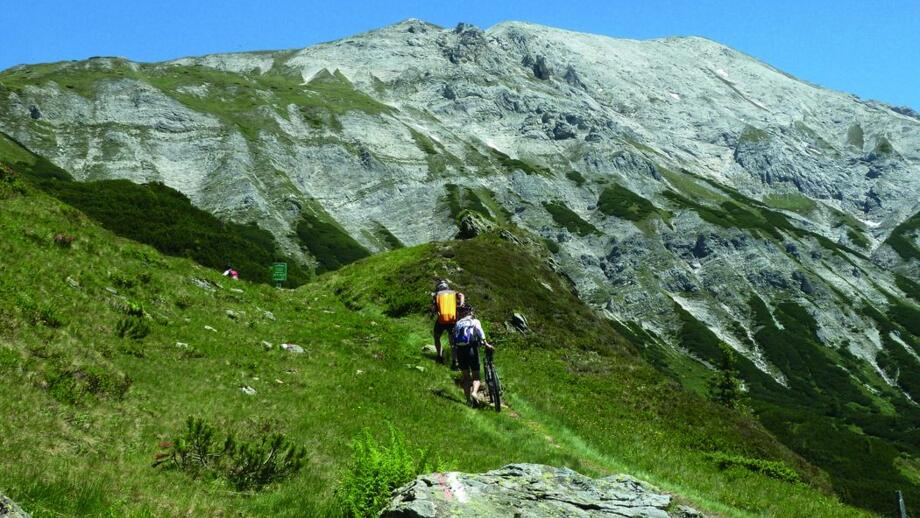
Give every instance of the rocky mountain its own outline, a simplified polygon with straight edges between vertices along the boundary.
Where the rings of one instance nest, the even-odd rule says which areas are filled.
[[[481,29],[463,23],[451,29],[409,20],[371,32],[299,50],[205,56],[160,63],[135,63],[119,58],[16,67],[0,74],[0,130],[81,180],[124,178],[139,182],[162,182],[186,194],[194,204],[230,221],[254,222],[273,233],[286,251],[321,269],[335,268],[356,246],[372,252],[453,237],[465,216],[526,231],[551,252],[553,266],[571,280],[581,297],[603,311],[662,368],[697,390],[726,344],[742,355],[741,374],[763,420],[783,441],[834,473],[836,455],[816,449],[811,433],[831,427],[848,438],[896,445],[880,463],[903,474],[920,446],[916,439],[920,374],[920,122],[915,113],[808,84],[734,50],[702,38],[670,38],[646,41],[621,40],[514,22]],[[786,413],[792,407],[825,423],[807,432]]]

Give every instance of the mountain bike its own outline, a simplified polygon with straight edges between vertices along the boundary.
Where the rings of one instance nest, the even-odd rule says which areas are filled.
[[[494,406],[496,412],[500,412],[501,408],[501,397],[502,389],[498,374],[493,363],[493,356],[494,350],[490,348],[485,348],[484,375],[484,380],[488,390],[490,404]]]

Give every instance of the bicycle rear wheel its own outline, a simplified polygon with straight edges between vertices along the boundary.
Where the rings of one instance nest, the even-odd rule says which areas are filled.
[[[490,361],[486,366],[486,383],[488,387],[490,403],[494,406],[496,412],[501,412],[501,385],[496,371]]]

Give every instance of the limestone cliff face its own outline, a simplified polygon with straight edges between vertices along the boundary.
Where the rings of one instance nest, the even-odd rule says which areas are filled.
[[[461,211],[472,210],[500,223],[512,223],[546,240],[560,270],[575,280],[580,295],[652,343],[707,360],[680,339],[688,321],[699,321],[782,385],[790,372],[756,335],[770,320],[783,329],[775,310],[780,304],[795,304],[810,315],[815,339],[836,353],[870,362],[867,370],[839,363],[872,391],[902,386],[899,369],[918,357],[904,326],[887,322],[891,307],[913,304],[903,297],[919,276],[920,121],[914,113],[810,85],[730,48],[702,38],[671,38],[647,41],[618,40],[511,21],[483,30],[463,23],[452,30],[410,20],[378,30],[301,50],[218,55],[143,65],[113,58],[13,68],[0,74],[0,129],[84,180],[111,178],[165,182],[220,217],[257,223],[274,233],[290,252],[303,254],[295,229],[305,214],[334,223],[373,251],[398,243],[413,244],[454,236]],[[883,351],[899,347],[898,361]]]

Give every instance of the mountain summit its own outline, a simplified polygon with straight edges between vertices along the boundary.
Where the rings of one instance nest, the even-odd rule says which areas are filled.
[[[650,359],[692,389],[719,363],[723,343],[742,355],[741,374],[762,419],[782,440],[846,484],[847,475],[834,451],[814,450],[813,436],[833,428],[840,440],[895,445],[876,468],[889,474],[920,451],[914,435],[920,384],[920,120],[915,113],[811,85],[721,44],[697,37],[633,41],[572,32],[520,22],[501,23],[485,30],[464,23],[448,29],[412,19],[384,28],[299,50],[211,55],[160,63],[136,63],[116,58],[16,67],[0,74],[0,130],[83,181],[118,178],[167,184],[219,218],[262,226],[308,267],[328,270],[363,254],[453,237],[469,214],[493,225],[516,227],[547,247],[554,268],[571,279],[579,294],[643,347]],[[870,491],[864,486],[849,493],[857,500]]]

